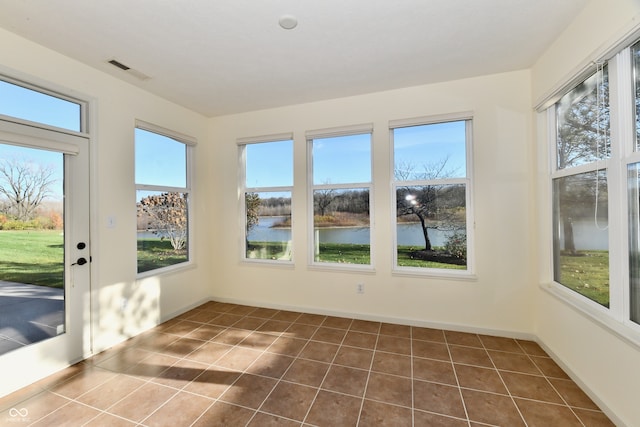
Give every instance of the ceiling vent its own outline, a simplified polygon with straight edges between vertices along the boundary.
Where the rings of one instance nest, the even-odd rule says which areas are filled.
[[[149,80],[151,77],[120,62],[115,59],[110,59],[108,63],[133,76],[137,78],[142,81]]]

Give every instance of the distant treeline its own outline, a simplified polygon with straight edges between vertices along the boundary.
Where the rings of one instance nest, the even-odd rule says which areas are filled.
[[[368,214],[369,210],[369,190],[342,190],[328,189],[314,191],[314,214],[325,215],[337,212],[346,212],[360,214]],[[260,198],[260,206],[258,212],[258,216],[283,216],[291,214],[291,198],[285,197]]]

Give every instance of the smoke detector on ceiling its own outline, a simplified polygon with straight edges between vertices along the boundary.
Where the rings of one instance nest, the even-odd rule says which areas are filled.
[[[297,18],[291,15],[282,15],[279,20],[279,24],[283,29],[288,30],[294,29],[297,25],[298,23]]]

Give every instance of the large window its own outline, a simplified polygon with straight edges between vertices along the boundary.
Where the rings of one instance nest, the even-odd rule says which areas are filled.
[[[345,128],[328,129],[306,132],[309,146],[309,166],[311,181],[309,210],[312,214],[311,242],[312,264],[342,266],[371,265],[370,217],[371,179],[371,140],[372,124]]]
[[[470,167],[466,152],[470,149],[471,121],[468,117],[427,123],[419,121],[400,121],[391,123],[391,133],[393,144],[393,191],[395,210],[395,268],[400,271],[454,273],[458,271],[469,272],[469,246],[471,231],[468,226],[470,213]]]
[[[611,151],[610,135],[609,92],[608,71],[605,65],[562,97],[555,105],[556,131],[555,169],[552,174],[553,190],[553,242],[554,280],[606,307],[610,302],[609,287],[608,183],[608,161]]]
[[[243,257],[248,260],[269,260],[277,262],[285,262],[292,261],[292,218],[291,214],[293,181],[293,147],[292,134],[238,140],[241,160],[241,166],[244,170],[244,178],[241,192],[244,216],[244,246]]]
[[[633,68],[635,120],[634,125],[633,149],[628,157],[627,176],[629,228],[629,277],[630,299],[629,304],[630,320],[640,325],[640,41],[631,48],[631,55]]]
[[[554,285],[550,288],[596,317],[605,315],[640,332],[640,213],[640,42],[632,46],[611,54],[608,60],[599,63],[577,83],[559,95],[547,109],[546,119],[549,126],[551,165],[550,176],[552,232],[552,270]]]
[[[190,168],[189,152],[195,141],[191,138],[148,124],[139,122],[135,130],[135,175],[137,198],[137,268],[139,273],[166,268],[189,261],[189,240]]]

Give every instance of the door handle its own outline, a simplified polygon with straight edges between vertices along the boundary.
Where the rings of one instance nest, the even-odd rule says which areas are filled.
[[[87,263],[87,260],[83,257],[79,258],[78,258],[76,262],[70,265],[83,265]]]

